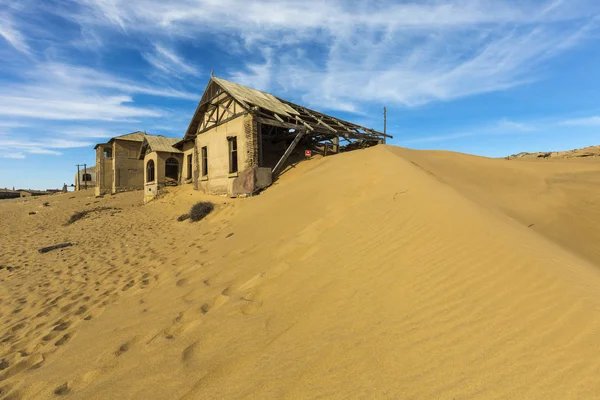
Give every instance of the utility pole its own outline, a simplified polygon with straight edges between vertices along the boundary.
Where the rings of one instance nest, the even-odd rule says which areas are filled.
[[[84,176],[85,188],[87,191],[87,167],[85,163],[84,165]]]
[[[77,179],[76,186],[75,190],[79,191],[80,181],[80,169],[79,171],[80,164],[77,164]]]
[[[384,125],[383,132],[385,136],[386,132],[387,118],[387,111],[385,105],[383,108],[384,121]],[[384,145],[386,142],[386,137],[384,136],[383,143]]]

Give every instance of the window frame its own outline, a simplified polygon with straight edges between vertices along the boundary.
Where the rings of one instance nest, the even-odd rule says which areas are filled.
[[[204,145],[201,149],[202,165],[202,177],[207,177],[208,175],[208,147]]]
[[[193,154],[188,154],[186,160],[187,172],[186,179],[192,179],[193,175]]]
[[[155,163],[153,159],[150,159],[146,164],[146,182],[149,183],[155,182],[155,170],[156,168]],[[150,171],[150,167],[151,165],[152,169]],[[151,177],[152,179],[149,178]]]
[[[239,172],[239,160],[238,153],[237,136],[231,136],[227,137],[228,145],[229,167],[229,174],[233,174]]]
[[[175,157],[168,157],[165,161],[165,178],[169,178],[174,180],[179,181],[180,172],[179,169],[180,164],[179,160]],[[177,175],[175,178],[172,177],[167,175],[167,169],[169,166],[174,167],[176,167]]]

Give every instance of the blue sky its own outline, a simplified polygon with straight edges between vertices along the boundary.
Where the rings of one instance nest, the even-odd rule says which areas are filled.
[[[94,164],[93,145],[110,137],[138,130],[182,138],[213,68],[215,75],[260,89],[315,109],[377,129],[382,129],[382,106],[388,109],[388,132],[394,135],[393,144],[420,149],[444,149],[496,157],[523,151],[570,149],[600,143],[600,2],[593,0],[501,0],[353,1],[135,0],[0,0],[0,187],[56,188],[73,181],[76,163]]]

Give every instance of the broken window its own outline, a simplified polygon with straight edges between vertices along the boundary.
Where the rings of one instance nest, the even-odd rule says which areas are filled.
[[[85,173],[84,172],[82,181],[85,182],[90,182],[92,179],[91,174],[87,173]]]
[[[154,162],[153,160],[149,160],[147,164],[146,177],[147,178],[146,181],[149,182],[153,182],[155,179],[155,169]]]
[[[202,155],[202,176],[207,176],[208,174],[208,166],[207,151],[207,147],[205,146],[206,147],[202,147],[201,151]]]
[[[229,173],[235,173],[238,171],[237,138],[237,137],[233,136],[235,137],[228,137],[229,157]]]
[[[190,155],[187,155],[187,179],[191,179],[192,177],[192,171],[193,161],[192,154],[188,154]]]
[[[110,147],[104,147],[104,157],[107,158],[112,158],[112,148]]]
[[[172,157],[166,160],[165,165],[165,177],[172,180],[176,182],[178,181],[179,169],[179,164],[178,160]]]

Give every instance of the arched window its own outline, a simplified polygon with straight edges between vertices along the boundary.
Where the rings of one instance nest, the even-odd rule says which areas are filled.
[[[155,179],[155,169],[154,162],[153,160],[149,160],[147,164],[146,177],[146,181],[149,182],[153,182]]]
[[[175,181],[178,181],[179,169],[179,163],[177,159],[171,157],[166,160],[165,167],[165,177],[171,179]]]
[[[91,174],[87,173],[85,173],[84,172],[82,181],[85,182],[90,182],[92,179]]]

